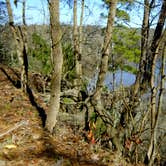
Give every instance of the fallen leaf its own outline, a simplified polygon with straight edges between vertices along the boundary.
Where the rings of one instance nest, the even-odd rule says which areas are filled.
[[[92,159],[96,161],[100,160],[99,159],[99,155],[97,154],[93,154],[91,155],[91,159]]]
[[[17,146],[13,144],[7,144],[9,145],[5,145],[4,148],[10,149],[14,149],[18,147]]]

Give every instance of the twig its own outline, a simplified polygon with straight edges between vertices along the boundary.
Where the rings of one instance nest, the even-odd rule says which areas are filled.
[[[24,125],[28,125],[29,121],[28,123],[28,120],[22,120],[22,121],[15,124],[15,126],[14,126],[5,132],[0,134],[0,138],[3,137],[3,136],[8,134],[13,131]]]

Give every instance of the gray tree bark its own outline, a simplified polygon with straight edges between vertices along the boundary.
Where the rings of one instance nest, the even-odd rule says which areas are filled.
[[[46,124],[46,128],[51,132],[53,132],[53,128],[55,127],[57,120],[57,116],[59,111],[60,105],[60,94],[62,67],[63,62],[63,58],[61,42],[62,35],[61,30],[59,18],[59,0],[51,0],[47,2],[49,3],[50,20],[51,39],[52,41],[52,59],[53,69],[51,85],[51,93],[48,111],[47,116]]]
[[[100,100],[101,91],[103,87],[104,82],[106,74],[106,73],[108,70],[108,61],[110,53],[110,45],[112,37],[113,26],[114,20],[116,13],[116,8],[118,0],[111,0],[109,4],[109,12],[108,17],[107,26],[105,34],[103,46],[102,51],[102,55],[100,64],[99,69],[100,69],[97,82],[96,89],[93,97],[94,97],[95,100]]]
[[[150,9],[149,0],[144,0],[144,13],[142,26],[141,35],[141,56],[139,66],[139,70],[136,76],[136,79],[132,96],[133,97],[135,98],[138,94],[139,88],[140,88],[141,78],[143,75],[145,67],[144,66],[146,59],[146,54],[148,46],[149,30],[149,25]]]
[[[159,116],[161,111],[163,94],[165,79],[165,57],[166,39],[166,30],[162,38],[161,43],[156,52],[155,56],[153,59],[152,67],[151,72],[152,70],[151,80],[150,85],[151,83],[151,92],[152,90],[151,99],[151,134],[150,143],[147,154],[149,165],[150,166],[152,166],[156,157],[157,151],[157,135],[158,131],[157,129],[159,121]],[[157,87],[155,87],[155,66],[157,57],[159,53],[159,47],[163,51],[161,52],[162,56],[162,61],[161,72],[161,76],[159,92],[158,98],[160,98],[157,101]]]
[[[155,30],[152,41],[150,45],[150,47],[148,53],[146,57],[145,70],[143,77],[143,83],[147,83],[150,82],[152,73],[152,69],[153,61],[155,58],[156,50],[157,50],[161,39],[163,34],[164,24],[165,26],[166,14],[166,0],[163,0],[162,3],[161,9],[160,12],[159,17],[156,28],[155,29]]]
[[[73,11],[73,45],[75,60],[75,70],[76,78],[74,83],[77,88],[80,89],[81,84],[82,70],[81,59],[81,55],[79,51],[79,43],[80,45],[79,40],[78,30],[77,21],[77,0],[74,0]]]
[[[7,7],[9,19],[9,25],[13,34],[15,42],[17,55],[19,63],[20,63],[21,69],[21,87],[23,91],[23,92],[27,92],[28,76],[28,67],[27,50],[26,32],[25,15],[25,2],[24,0],[23,7],[23,26],[15,26],[14,23],[13,14],[10,2],[9,0],[6,0]],[[14,2],[17,4],[17,1]]]

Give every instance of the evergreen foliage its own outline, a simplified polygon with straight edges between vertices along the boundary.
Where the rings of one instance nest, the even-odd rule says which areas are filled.
[[[46,40],[42,38],[39,34],[35,33],[34,34],[33,32],[32,37],[33,48],[30,48],[30,55],[35,59],[41,62],[41,73],[45,74],[49,74],[51,71],[52,67],[50,58],[51,50],[49,45],[46,41]]]
[[[76,76],[75,71],[75,67],[74,69],[75,64],[74,55],[72,45],[70,42],[64,42],[62,46],[63,54],[64,57],[63,62],[64,60],[63,65],[63,73],[67,79],[67,80],[72,81]]]
[[[117,27],[114,29],[113,38],[113,42],[112,40],[113,45],[112,48],[114,63],[113,68],[114,66],[114,70],[124,70],[135,74],[136,72],[136,64],[138,64],[140,56],[140,36],[136,29],[130,29],[123,26],[124,27]],[[109,70],[111,71],[113,70],[111,66]],[[110,59],[110,63],[112,63],[112,59]]]

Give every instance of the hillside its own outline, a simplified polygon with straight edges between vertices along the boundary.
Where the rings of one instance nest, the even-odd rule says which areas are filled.
[[[42,99],[41,94],[35,93],[35,98],[36,106],[30,99],[27,95],[23,94],[19,88],[18,70],[13,69],[3,65],[0,65],[0,111],[1,115],[0,120],[0,166],[20,166],[25,165],[30,166],[51,166],[55,165],[60,166],[79,166],[89,166],[106,165],[111,166],[120,165],[127,166],[131,165],[122,158],[115,153],[105,151],[100,148],[97,144],[93,144],[86,142],[79,131],[79,129],[76,133],[70,125],[63,123],[58,123],[56,131],[57,131],[54,136],[49,135],[47,131],[44,130],[42,126],[42,122],[40,117],[42,108],[46,111],[47,109],[47,105]],[[35,108],[38,104],[38,109]]]

